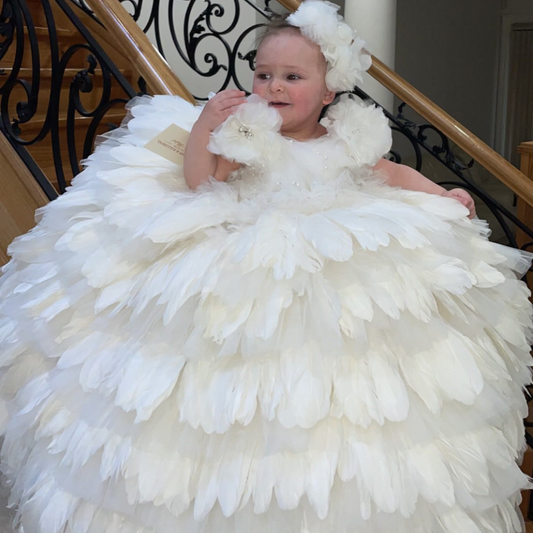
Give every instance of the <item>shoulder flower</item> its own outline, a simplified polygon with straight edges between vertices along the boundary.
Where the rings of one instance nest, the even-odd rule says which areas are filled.
[[[390,151],[392,144],[392,132],[387,118],[381,109],[374,104],[360,103],[350,98],[331,107],[326,116],[321,122],[328,130],[331,135],[340,139],[347,145],[348,152],[358,166],[373,166],[386,154]]]
[[[279,133],[282,123],[282,118],[277,110],[268,106],[267,102],[256,95],[250,95],[246,103],[242,104],[235,113],[231,115],[212,133],[208,147],[212,153],[223,156],[224,158],[246,164],[254,162],[265,162],[279,157],[280,145],[280,137]]]

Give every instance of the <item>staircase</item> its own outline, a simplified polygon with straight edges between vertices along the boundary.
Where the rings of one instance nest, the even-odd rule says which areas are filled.
[[[139,75],[125,56],[119,52],[108,32],[98,23],[70,2],[64,2],[67,8],[71,8],[84,27],[92,34],[128,85],[126,90],[109,75],[85,38],[61,8],[60,3],[37,0],[28,0],[26,5],[34,26],[33,31],[28,30],[28,23],[24,27],[24,45],[20,64],[16,66],[16,55],[22,49],[13,43],[0,61],[0,87],[5,87],[12,75],[19,80],[9,95],[7,109],[11,124],[11,130],[23,144],[36,138],[44,128],[49,130],[40,141],[25,146],[30,156],[50,183],[57,194],[61,194],[79,170],[76,163],[93,151],[94,137],[120,124],[125,115],[124,105],[135,93],[132,87],[136,86]],[[27,118],[21,117],[20,106],[27,102],[31,105],[34,95],[28,96],[24,86],[33,90],[32,83],[39,86],[35,98],[35,107]],[[51,43],[50,35],[51,17],[57,39]],[[105,110],[106,102],[117,100],[116,104]],[[53,144],[59,145],[58,153],[54,154]],[[45,12],[45,6],[49,7],[49,18]],[[106,83],[110,84],[108,90],[103,90]],[[102,118],[95,120],[94,112]]]
[[[76,153],[82,155],[83,151],[86,133],[93,118],[79,115],[74,117],[72,123],[73,127],[68,127],[69,84],[65,83],[61,85],[59,99],[58,135],[61,140],[61,155],[64,162],[69,162],[69,154],[67,140],[70,136],[74,137]],[[41,130],[44,126],[47,112],[47,105],[52,87],[52,69],[46,66],[40,70],[41,78],[41,98],[37,113],[31,121],[21,127],[22,133],[21,137],[26,140],[33,139]],[[55,169],[52,148],[52,138],[49,134],[43,141],[30,146],[28,150],[31,155],[58,193],[62,192]],[[105,114],[105,122],[101,122],[97,129],[95,134],[102,134],[109,130],[110,125],[118,126],[125,116],[125,111],[121,108]],[[81,93],[82,106],[87,109],[95,109],[101,96],[100,91],[96,90],[86,94]],[[64,70],[65,80],[74,80],[79,74],[82,64],[78,67],[70,67]],[[103,77],[102,70],[98,68],[90,76],[94,85],[100,88],[103,84]],[[32,68],[22,68],[17,78],[31,83]],[[129,81],[133,81],[133,74],[131,69],[119,69],[122,75]],[[64,167],[66,178],[66,186],[68,186],[73,176],[70,168],[67,163]],[[121,88],[114,86],[111,92],[111,98],[119,98],[123,97]],[[8,76],[12,69],[5,69],[1,76]],[[79,63],[83,62],[81,56]]]
[[[25,10],[17,10],[17,3],[5,0],[0,13],[0,96],[7,119],[0,119],[0,186],[2,190],[2,208],[0,212],[0,264],[7,262],[6,248],[13,238],[29,230],[34,224],[34,211],[63,192],[80,169],[79,161],[93,151],[95,137],[119,125],[125,116],[124,104],[138,92],[134,89],[140,76],[104,27],[69,1],[28,0],[23,3]],[[96,50],[80,31],[80,27],[98,43]],[[105,55],[115,71],[110,72],[103,60]],[[66,12],[74,13],[71,19]]]

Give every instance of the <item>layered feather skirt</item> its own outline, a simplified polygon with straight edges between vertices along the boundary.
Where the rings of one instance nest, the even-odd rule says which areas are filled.
[[[323,142],[293,145],[293,159],[281,162],[271,173],[249,166],[228,183],[208,182],[197,191],[187,190],[180,167],[143,148],[146,142],[173,122],[189,130],[200,111],[175,96],[135,101],[129,122],[101,143],[67,193],[38,211],[38,226],[9,246],[12,258],[0,279],[0,403],[1,467],[16,517],[27,533],[505,533],[523,531],[517,505],[531,480],[518,468],[524,449],[525,386],[530,382],[532,313],[527,286],[519,279],[531,264],[531,255],[489,242],[486,222],[467,219],[464,206],[449,198],[390,188],[363,169],[359,181],[346,172],[308,179],[317,158],[335,159],[335,149]]]

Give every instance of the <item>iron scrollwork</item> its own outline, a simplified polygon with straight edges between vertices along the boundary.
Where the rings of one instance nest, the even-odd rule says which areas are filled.
[[[437,182],[445,188],[460,187],[467,190],[488,208],[501,228],[507,240],[507,245],[518,248],[518,246],[512,225],[521,230],[533,240],[533,230],[520,221],[517,216],[468,177],[465,172],[473,167],[476,162],[472,159],[465,164],[454,153],[449,139],[439,130],[431,124],[418,124],[406,117],[405,112],[406,105],[403,101],[398,108],[397,114],[394,115],[382,107],[365,92],[357,87],[351,92],[364,101],[369,101],[381,107],[392,124],[392,129],[403,136],[412,146],[415,156],[415,169],[420,171],[422,167],[423,153],[427,153],[457,176],[458,180],[449,180]],[[390,154],[390,160],[401,164],[402,159],[401,154],[393,148]],[[433,133],[440,142],[436,143],[429,143],[429,133]],[[521,248],[525,250],[533,246],[533,242],[524,244]]]
[[[271,0],[264,0],[264,8],[249,0],[232,0],[224,5],[206,0],[204,7],[199,0],[187,0],[184,10],[176,0],[154,0],[147,2],[140,0],[120,0],[132,17],[150,37],[157,49],[176,71],[182,71],[182,63],[194,74],[207,81],[201,88],[209,87],[209,91],[192,91],[195,98],[200,101],[207,100],[208,92],[217,92],[231,85],[246,91],[246,82],[241,79],[243,70],[240,65],[247,66],[249,71],[254,69],[255,49],[242,49],[249,40],[253,40],[256,31],[266,24],[270,19],[279,16],[270,6]],[[245,27],[241,24],[245,6],[251,14],[257,14],[261,21]],[[84,0],[70,0],[81,9],[94,17]],[[179,20],[181,20],[183,30],[179,31]]]
[[[4,82],[0,76],[0,129],[30,169],[48,197],[52,199],[65,190],[69,180],[80,172],[79,161],[90,154],[98,127],[110,109],[124,106],[129,99],[137,94],[130,84],[64,0],[40,0],[46,22],[50,82],[47,92],[43,88],[41,46],[30,8],[25,0],[4,0],[0,14],[0,60],[4,59],[9,51],[13,51],[11,65],[4,68],[4,73],[9,72]],[[51,1],[65,13],[79,35],[78,43],[72,44],[60,53],[58,35]],[[50,183],[31,155],[33,147],[47,139],[50,141],[57,184],[57,191]],[[79,133],[76,123],[77,117],[85,117],[88,123],[80,154],[76,137]],[[91,109],[85,109],[82,95],[98,95]],[[84,55],[87,68],[70,67],[73,59]],[[62,137],[66,138],[70,177],[65,176],[65,151]],[[113,84],[122,90],[123,97],[112,97]],[[30,67],[23,66],[23,59],[30,57]],[[64,123],[64,136],[60,135],[61,123]],[[66,107],[66,119],[60,114]]]

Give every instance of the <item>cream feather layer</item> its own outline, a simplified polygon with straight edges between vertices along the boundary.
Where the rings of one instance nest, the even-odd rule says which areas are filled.
[[[143,148],[145,143],[173,121],[189,130],[200,111],[177,97],[156,97],[135,102],[130,122],[100,145],[67,193],[39,211],[39,225],[11,245],[12,260],[4,269],[0,284],[0,430],[3,435],[2,468],[12,490],[11,500],[27,533],[171,533],[179,532],[256,533],[506,533],[522,531],[516,507],[529,480],[517,466],[524,448],[522,417],[528,412],[523,390],[530,381],[531,308],[528,288],[516,278],[528,269],[532,256],[489,242],[486,222],[466,219],[464,207],[452,199],[390,188],[361,168],[360,179],[344,172],[326,182],[275,188],[263,170],[264,181],[243,171],[232,183],[208,182],[199,192],[188,191],[180,168]],[[300,158],[320,147],[321,158],[330,145],[297,143],[293,152]],[[308,183],[309,174],[295,177]]]

